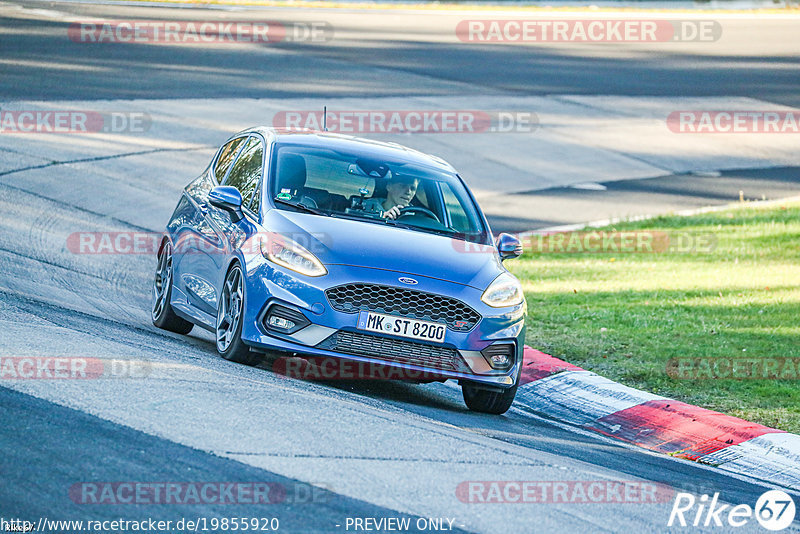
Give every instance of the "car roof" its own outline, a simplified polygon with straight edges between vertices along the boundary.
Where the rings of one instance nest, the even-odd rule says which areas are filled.
[[[451,165],[441,158],[412,149],[396,143],[379,141],[341,134],[322,131],[306,130],[288,130],[264,126],[251,128],[239,132],[231,138],[249,133],[258,133],[266,137],[271,137],[278,143],[284,145],[291,145],[340,150],[353,150],[375,159],[394,160],[431,167],[447,172],[457,173]]]

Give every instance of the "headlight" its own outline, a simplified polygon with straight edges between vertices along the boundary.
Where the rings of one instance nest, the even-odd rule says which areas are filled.
[[[263,256],[270,261],[301,274],[314,277],[321,276],[327,274],[327,270],[315,256],[304,248],[287,237],[274,233],[264,238],[260,242],[260,249]]]
[[[509,273],[505,272],[497,277],[484,292],[481,298],[483,302],[490,306],[499,308],[500,307],[514,306],[523,302],[523,293],[521,285],[517,279]]]

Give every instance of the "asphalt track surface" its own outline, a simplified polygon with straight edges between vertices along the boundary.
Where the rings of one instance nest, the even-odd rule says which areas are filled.
[[[333,39],[320,42],[280,42],[269,46],[217,47],[157,46],[131,46],[124,43],[92,45],[64,40],[65,22],[4,9],[2,51],[4,60],[0,91],[4,98],[59,100],[157,98],[289,97],[489,94],[494,93],[534,95],[555,94],[681,96],[747,96],[792,106],[799,106],[800,58],[797,48],[798,19],[705,16],[722,21],[724,38],[714,42],[592,43],[462,44],[453,31],[460,19],[486,18],[490,15],[391,11],[388,15],[366,11],[329,10],[253,9],[187,10],[138,7],[54,4],[49,2],[5,3],[75,15],[76,20],[226,20],[330,23]],[[29,78],[34,67],[38,78]]]
[[[182,337],[157,330],[149,322],[149,293],[155,259],[147,255],[79,255],[64,246],[71,232],[89,230],[160,231],[189,176],[171,170],[206,164],[208,147],[36,167],[0,175],[0,323],[0,356],[77,356],[138,362],[147,372],[93,380],[4,380],[0,389],[0,518],[59,519],[278,517],[283,532],[346,532],[346,518],[452,518],[454,529],[471,532],[666,532],[672,500],[655,504],[582,503],[524,504],[467,504],[457,498],[457,485],[469,480],[568,481],[650,481],[698,495],[719,492],[724,503],[753,505],[766,486],[705,467],[623,446],[516,408],[500,418],[469,413],[454,386],[374,382],[315,383],[282,378],[265,369],[239,366],[217,358],[210,336],[200,331]],[[732,20],[751,40],[734,49],[704,52],[698,43],[681,49],[625,50],[611,46],[600,51],[553,47],[532,54],[518,47],[471,48],[439,43],[438,17],[395,13],[390,19],[359,13],[275,10],[267,17],[330,19],[344,40],[333,47],[279,45],[265,50],[116,47],[94,49],[63,43],[64,23],[36,14],[37,9],[108,18],[188,17],[186,10],[30,3],[27,12],[3,3],[0,91],[3,100],[292,96],[467,94],[479,87],[482,92],[550,92],[693,95],[701,93],[751,96],[797,106],[797,54],[787,40],[796,39],[796,22]],[[92,505],[75,502],[68,491],[77,483],[122,482],[267,482],[281,485],[292,496],[314,485],[316,498],[290,498],[275,504]],[[195,10],[191,18],[218,17],[219,11]],[[265,17],[255,10],[241,10],[236,17]],[[369,37],[347,41],[348,32]],[[741,532],[759,530],[754,522]],[[678,531],[716,530],[692,527]]]

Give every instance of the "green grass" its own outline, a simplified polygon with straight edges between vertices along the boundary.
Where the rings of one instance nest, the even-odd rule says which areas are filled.
[[[717,245],[707,252],[620,253],[528,253],[505,265],[522,280],[528,302],[527,343],[543,351],[624,384],[792,432],[800,433],[800,380],[679,379],[667,375],[668,360],[681,357],[730,359],[779,357],[800,358],[800,202],[768,206],[749,206],[689,217],[667,216],[640,222],[623,223],[601,229],[605,231],[665,231],[673,235],[713,235]]]

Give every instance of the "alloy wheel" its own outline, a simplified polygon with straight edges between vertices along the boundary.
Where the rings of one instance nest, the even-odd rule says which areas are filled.
[[[241,269],[237,266],[230,271],[226,277],[218,308],[216,328],[216,337],[217,347],[220,352],[226,352],[234,340],[241,316],[243,300],[242,281]]]

